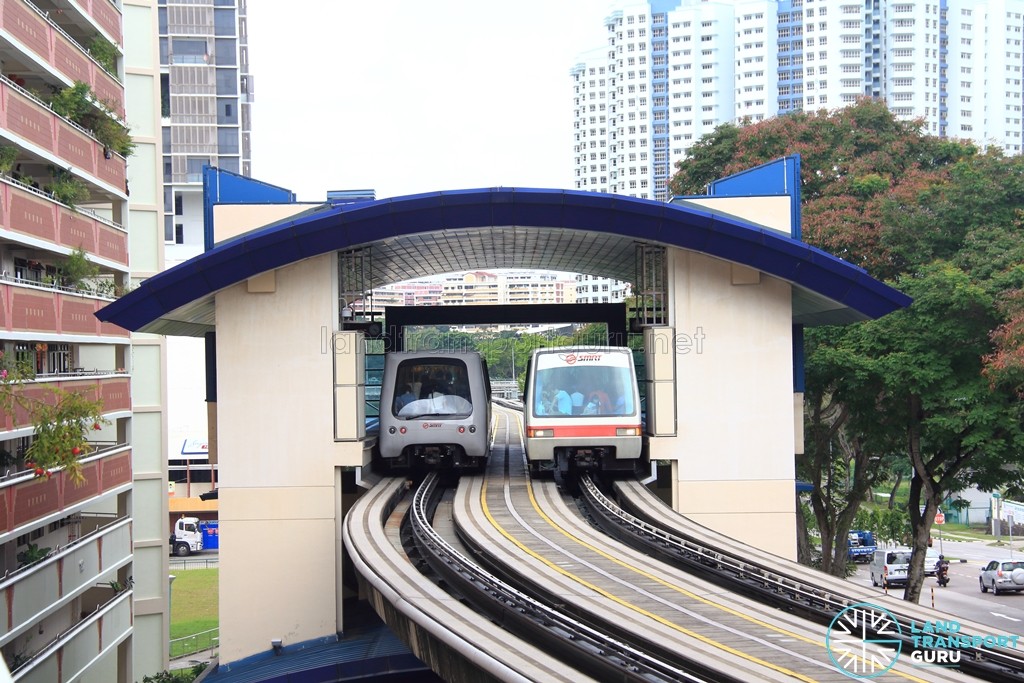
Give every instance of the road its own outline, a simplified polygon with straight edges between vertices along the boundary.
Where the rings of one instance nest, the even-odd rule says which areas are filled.
[[[993,547],[982,541],[952,541],[943,539],[942,551],[951,562],[949,575],[951,583],[945,588],[939,587],[933,578],[926,579],[922,591],[920,604],[926,606],[934,605],[937,610],[968,620],[991,625],[993,634],[1024,634],[1024,593],[1006,593],[996,596],[991,593],[981,593],[978,579],[981,567],[990,561],[1009,559],[1024,560],[1024,551],[1018,550],[1012,551],[1007,547]],[[858,565],[858,573],[849,580],[861,585],[872,586],[867,565]],[[902,587],[890,592],[898,597],[902,597]],[[938,548],[938,540],[932,548]]]

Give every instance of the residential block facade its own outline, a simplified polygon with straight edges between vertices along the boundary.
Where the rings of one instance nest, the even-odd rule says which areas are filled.
[[[1024,0],[937,0],[928,3],[905,0],[620,0],[604,19],[608,44],[582,54],[573,69],[575,188],[664,200],[674,167],[701,138],[725,122],[753,122],[793,112],[837,109],[866,96],[884,100],[897,117],[907,120],[921,119],[928,134],[973,141],[982,148],[995,147],[1012,156],[1021,152],[1022,56]]]
[[[135,458],[131,337],[125,329],[99,322],[93,314],[130,285],[129,261],[136,249],[145,250],[144,239],[137,246],[130,235],[129,185],[144,199],[153,196],[129,169],[128,156],[155,161],[159,139],[153,126],[127,116],[127,82],[156,82],[154,74],[128,73],[125,16],[140,16],[130,5],[102,0],[72,2],[11,0],[0,5],[0,335],[0,348],[7,359],[28,368],[33,377],[15,390],[32,400],[56,402],[52,389],[83,394],[102,403],[103,424],[90,431],[82,459],[83,483],[74,483],[61,468],[39,473],[27,454],[35,435],[31,413],[20,405],[0,415],[0,568],[2,572],[0,650],[16,681],[132,681],[137,572],[133,560],[135,545],[151,536],[148,527],[134,517]],[[140,591],[147,596],[166,597],[166,572],[166,538],[157,571]],[[166,666],[166,649],[158,643],[141,657],[151,659],[150,672]],[[87,261],[95,272],[73,277],[69,263]],[[126,129],[137,127],[139,135],[133,152]],[[155,609],[165,639],[165,609]],[[148,406],[159,417],[159,395]]]

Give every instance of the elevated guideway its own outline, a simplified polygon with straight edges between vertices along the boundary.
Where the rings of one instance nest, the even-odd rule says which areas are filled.
[[[564,655],[559,640],[596,642],[605,636],[611,667],[619,667],[617,680],[848,680],[829,658],[822,624],[731,590],[728,581],[714,581],[688,573],[615,541],[586,521],[552,481],[530,481],[526,475],[515,413],[500,410],[496,444],[485,476],[463,477],[449,507],[461,543],[475,555],[470,559],[428,529],[416,542],[419,554],[413,561],[404,553],[393,515],[407,482],[387,479],[365,495],[347,517],[344,539],[374,608],[417,655],[447,680],[609,680],[579,656]],[[878,680],[969,681],[972,677],[960,671],[916,668],[906,659],[897,662]],[[448,525],[448,520],[431,521],[435,497],[424,488],[410,507],[420,526]],[[718,554],[712,569],[731,579],[735,571],[727,554]],[[728,546],[729,541],[704,529],[710,547]],[[795,585],[797,580],[782,574],[801,569],[787,566],[778,574],[781,585]],[[437,574],[426,578],[415,565],[427,562]],[[820,604],[831,586],[819,585],[814,597]],[[537,625],[524,629],[514,621],[531,617]],[[1003,680],[989,675],[977,680]],[[763,558],[769,567],[778,561]]]

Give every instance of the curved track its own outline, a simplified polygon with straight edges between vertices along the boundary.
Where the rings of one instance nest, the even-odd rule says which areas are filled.
[[[359,499],[345,518],[344,543],[371,604],[384,621],[410,648],[414,654],[445,680],[472,683],[479,681],[547,681],[584,682],[589,680],[545,651],[516,638],[426,579],[402,551],[395,516],[402,515],[402,503],[408,487],[404,478],[384,479]]]
[[[645,549],[676,564],[729,583],[738,589],[782,607],[798,611],[823,624],[828,624],[844,609],[853,605],[866,603],[882,607],[895,617],[904,635],[905,646],[910,647],[912,629],[928,622],[954,621],[959,624],[959,636],[981,636],[993,634],[991,627],[962,619],[896,598],[877,590],[862,587],[725,537],[691,520],[671,509],[638,481],[620,481],[613,488],[622,508],[602,496],[591,483],[583,486],[593,507],[604,511],[601,517],[617,519],[618,527],[638,539]],[[1018,648],[967,647],[959,668],[988,680],[1018,681],[1024,679],[1024,652]]]
[[[424,662],[447,680],[584,681],[588,679],[634,681],[688,680],[735,681],[762,680],[847,681],[826,650],[826,627],[814,616],[836,612],[855,601],[869,601],[899,612],[904,619],[934,620],[935,612],[906,610],[915,607],[733,542],[676,514],[634,481],[615,486],[620,500],[637,514],[649,515],[644,534],[698,559],[705,578],[650,557],[653,549],[634,550],[597,529],[551,481],[530,482],[522,449],[520,417],[512,410],[496,410],[497,440],[484,477],[463,477],[455,496],[446,495],[455,530],[476,560],[466,558],[433,530],[436,481],[427,481],[411,503],[401,501],[408,482],[387,479],[363,496],[345,518],[345,544],[378,613]],[[865,671],[878,680],[925,681],[973,681],[963,670],[913,667],[907,658],[898,658],[886,672]],[[419,554],[441,578],[436,586],[403,553],[396,529],[403,504],[409,508]],[[976,672],[987,680],[1003,680],[1002,669],[987,664]],[[637,518],[609,502],[612,517]],[[749,586],[782,596],[769,603]],[[866,669],[869,653],[849,655]]]
[[[650,558],[607,537],[585,522],[552,482],[530,482],[525,473],[517,416],[509,411],[497,411],[510,438],[504,456],[495,448],[487,474],[483,479],[465,480],[454,502],[455,523],[465,543],[477,551],[482,561],[499,571],[517,576],[521,584],[540,591],[564,612],[598,625],[621,637],[631,634],[638,645],[667,657],[668,653],[686,653],[686,660],[696,659],[725,677],[765,680],[847,680],[831,661],[825,647],[825,629],[817,624],[751,600]],[[882,680],[966,680],[962,674],[933,668],[926,674],[898,661]]]

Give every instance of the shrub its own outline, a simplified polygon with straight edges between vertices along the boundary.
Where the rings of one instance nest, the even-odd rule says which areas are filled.
[[[89,54],[108,72],[114,76],[117,72],[117,67],[116,62],[118,54],[117,48],[112,43],[101,36],[95,36],[88,47]]]
[[[0,146],[0,172],[5,173],[10,173],[15,165],[18,153],[18,148],[11,146]]]

